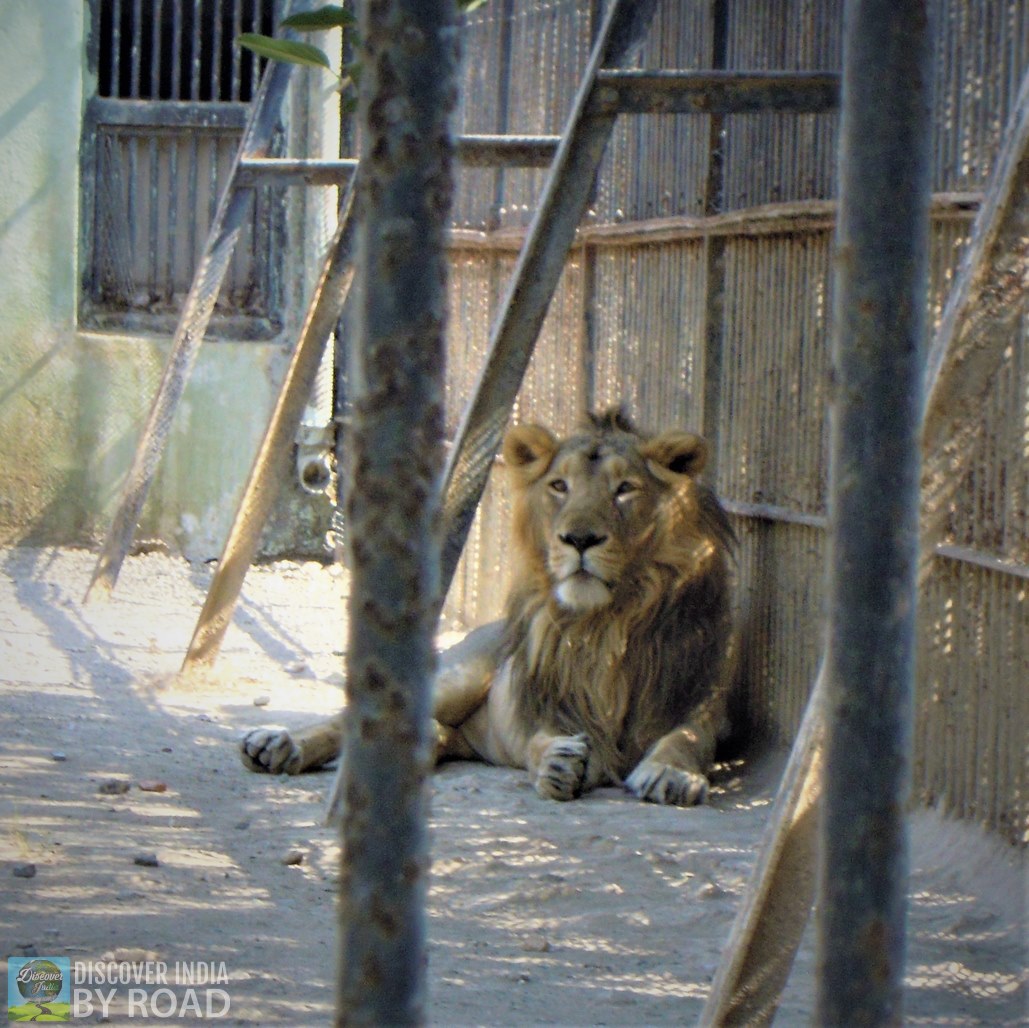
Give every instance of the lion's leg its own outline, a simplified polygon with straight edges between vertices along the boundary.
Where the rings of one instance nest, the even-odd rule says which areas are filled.
[[[715,745],[715,734],[705,722],[681,727],[665,735],[655,743],[625,781],[625,787],[641,799],[653,802],[686,806],[702,803],[706,798],[709,784],[706,774],[713,760]]]
[[[433,686],[433,716],[440,724],[456,728],[466,722],[485,701],[497,669],[503,626],[500,622],[474,629],[461,641],[441,654]]]
[[[455,728],[433,719],[433,729],[436,739],[436,764],[449,760],[474,760],[478,756],[474,749],[470,746],[461,728]]]
[[[241,757],[245,766],[256,772],[297,774],[318,768],[339,756],[341,752],[343,713],[335,718],[292,733],[285,729],[260,728],[249,731],[241,741]],[[451,759],[473,759],[476,755],[465,739],[461,731],[433,720],[436,748],[436,763]]]
[[[317,768],[336,758],[340,754],[343,714],[290,733],[287,729],[257,728],[246,733],[240,744],[242,761],[249,770],[257,772],[297,774]]]
[[[495,668],[502,628],[498,623],[473,630],[459,643],[442,654],[433,688],[433,711],[438,760],[473,758],[476,754],[456,728],[466,721],[485,700]],[[342,743],[343,713],[292,733],[284,729],[261,728],[248,731],[241,741],[241,757],[245,766],[256,772],[297,774],[320,767],[339,756]]]
[[[544,798],[567,801],[578,797],[594,783],[589,782],[589,765],[590,747],[587,735],[565,736],[539,731],[528,743],[527,754],[527,766],[532,775],[537,793]]]

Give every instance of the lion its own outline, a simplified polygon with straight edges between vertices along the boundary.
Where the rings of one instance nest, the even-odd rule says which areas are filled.
[[[457,758],[527,769],[540,796],[566,802],[602,785],[619,785],[642,800],[686,806],[704,801],[716,743],[727,732],[733,634],[730,604],[731,560],[735,539],[726,514],[711,489],[697,479],[709,455],[706,441],[683,430],[644,435],[619,410],[590,416],[581,430],[564,440],[535,423],[516,426],[505,437],[502,454],[513,485],[514,579],[503,621],[476,630],[442,656],[432,692],[437,762]],[[269,728],[251,731],[241,740],[242,759],[250,770],[293,774],[320,766],[339,755],[344,715],[294,734]]]

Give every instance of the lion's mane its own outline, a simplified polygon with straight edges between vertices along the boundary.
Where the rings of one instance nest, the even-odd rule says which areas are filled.
[[[517,576],[508,603],[504,649],[511,662],[512,687],[520,723],[570,735],[586,731],[594,755],[613,782],[621,781],[655,740],[683,723],[703,705],[724,702],[731,634],[729,593],[730,559],[735,540],[730,524],[714,493],[704,484],[684,474],[674,487],[664,487],[657,508],[646,562],[627,568],[615,602],[588,613],[569,611],[556,602],[538,541],[547,534],[529,492],[516,490],[514,516]],[[580,438],[582,447],[595,447],[612,433],[634,436],[642,445],[646,440],[619,410],[591,417]]]

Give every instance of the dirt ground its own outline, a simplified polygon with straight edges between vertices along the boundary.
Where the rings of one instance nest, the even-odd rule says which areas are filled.
[[[188,685],[175,680],[212,572],[157,553],[128,559],[112,601],[81,604],[94,557],[78,550],[0,549],[0,789],[0,958],[25,955],[66,956],[74,962],[142,961],[209,965],[231,1002],[222,1024],[315,1026],[331,1023],[337,842],[321,821],[330,774],[291,779],[248,774],[237,759],[236,741],[244,729],[259,724],[297,725],[340,705],[345,576],[314,563],[279,563],[252,570],[216,675]],[[564,806],[537,798],[524,774],[469,764],[449,765],[435,777],[432,824],[434,861],[429,905],[431,1022],[439,1025],[653,1025],[696,1022],[755,857],[774,791],[778,759],[722,768],[709,806],[686,811],[641,804],[611,789]],[[1026,877],[1021,855],[971,826],[948,823],[925,811],[914,817],[906,1022],[931,1025],[1028,1024],[1026,1004]],[[812,1005],[813,957],[809,931],[776,1023],[809,1024]],[[107,1023],[129,1023],[127,988],[117,988]],[[182,1006],[189,982],[169,977]],[[177,1023],[197,1020],[191,1006]]]

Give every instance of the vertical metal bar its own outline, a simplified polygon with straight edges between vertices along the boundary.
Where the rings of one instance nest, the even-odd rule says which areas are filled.
[[[118,98],[122,96],[120,87],[121,67],[121,40],[122,18],[122,0],[113,0],[111,11],[111,29],[112,33],[110,54],[111,58],[111,76],[109,90],[107,95]]]
[[[143,33],[141,0],[134,0],[132,16],[133,20],[131,41],[130,94],[133,99],[138,99],[140,95],[141,73],[141,58]]]
[[[358,188],[361,217],[357,233],[358,319],[354,374],[355,399],[346,506],[351,535],[351,582],[346,725],[340,779],[343,808],[336,1024],[415,1024],[424,1021],[426,955],[424,910],[428,862],[426,782],[431,769],[429,715],[439,586],[446,296],[445,233],[453,192],[449,119],[456,97],[457,31],[453,0],[366,0],[361,13],[362,67],[360,106],[362,149]]]
[[[188,208],[194,215],[188,218],[188,245],[184,270],[199,263],[200,255],[198,248],[199,235],[196,198],[199,184],[201,144],[209,148],[214,142],[213,137],[205,137],[198,134],[190,134],[188,138],[189,154],[189,166],[187,178],[188,198]]]
[[[173,0],[173,24],[171,50],[169,56],[171,65],[170,72],[171,89],[168,99],[175,101],[184,99],[182,92],[182,81],[181,72],[183,61],[183,0]]]
[[[242,15],[241,0],[234,0],[232,10],[231,83],[230,91],[226,99],[238,102],[241,98],[241,72],[242,48],[235,45],[235,41],[242,32]]]
[[[151,49],[150,84],[149,82],[150,96],[151,101],[160,100],[162,33],[162,11],[164,0],[152,0],[150,41]]]
[[[182,140],[176,136],[172,136],[169,142],[170,149],[168,171],[169,195],[169,204],[167,218],[163,286],[163,293],[161,298],[164,302],[171,303],[175,294],[175,273],[178,266],[177,253],[179,244],[178,221],[178,198],[180,194],[180,183],[178,174],[179,156]]]
[[[159,260],[159,245],[158,238],[161,219],[160,184],[160,163],[158,159],[158,138],[154,136],[148,141],[148,183],[149,201],[146,261],[146,279],[141,276],[141,282],[145,281],[148,287],[150,302],[156,299],[160,293]]]
[[[196,101],[201,98],[200,84],[201,76],[201,57],[203,33],[202,23],[203,13],[202,8],[203,0],[194,0],[192,16],[191,63],[191,70],[189,100]]]
[[[510,120],[512,44],[513,0],[502,0],[495,15],[498,19],[500,35],[498,46],[500,57],[498,71],[498,86],[496,119],[494,123],[496,134],[501,135],[507,133]],[[500,227],[503,217],[507,171],[503,165],[499,165],[494,172],[494,193],[491,207],[487,215],[487,228],[491,230]]]
[[[213,102],[228,98],[222,96],[221,90],[222,86],[221,70],[222,64],[222,22],[224,11],[224,0],[213,0],[210,7],[212,21],[210,41],[210,98]]]
[[[715,482],[718,471],[719,440],[723,386],[722,371],[725,336],[726,260],[726,236],[715,234],[705,240],[706,270],[706,291],[701,425],[710,445],[711,460],[706,473]],[[724,208],[725,174],[726,117],[720,114],[711,114],[709,118],[708,171],[704,209],[705,216],[720,214]],[[727,0],[715,0],[712,4],[712,68],[726,69],[728,61],[728,34],[729,16]]]
[[[927,306],[932,62],[926,0],[850,0],[845,11],[835,334],[832,349],[835,392],[831,421],[828,695],[816,1023],[881,1025],[900,1024],[905,940],[907,853],[904,811],[908,790],[914,670],[923,350]]]

